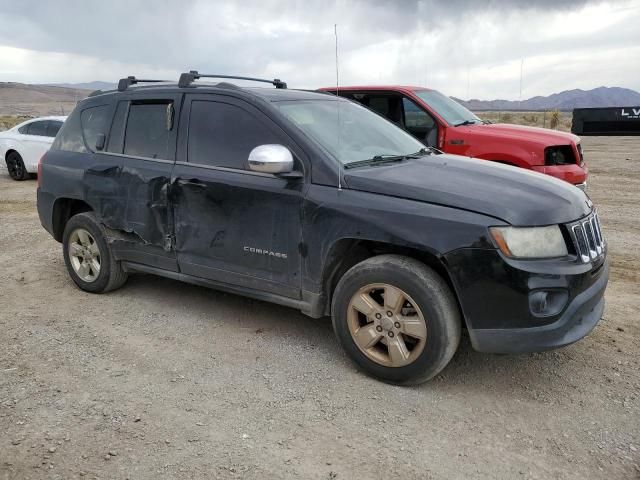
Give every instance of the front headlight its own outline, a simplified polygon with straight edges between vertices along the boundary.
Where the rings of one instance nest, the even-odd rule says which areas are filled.
[[[541,227],[491,227],[490,232],[495,242],[503,253],[507,256],[517,258],[546,258],[566,256],[568,254],[566,244],[563,236],[558,225]]]

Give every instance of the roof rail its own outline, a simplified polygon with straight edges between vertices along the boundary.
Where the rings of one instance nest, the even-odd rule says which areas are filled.
[[[128,76],[128,77],[120,79],[118,83],[118,91],[125,91],[129,86],[140,83],[152,83],[169,82],[168,80],[148,79],[138,79],[134,76]]]
[[[181,74],[178,85],[180,87],[187,87],[193,83],[196,80],[200,78],[219,78],[245,80],[273,84],[277,89],[287,89],[287,84],[279,79],[270,80],[250,77],[236,76],[212,74],[201,74],[197,71],[193,70],[189,72]]]

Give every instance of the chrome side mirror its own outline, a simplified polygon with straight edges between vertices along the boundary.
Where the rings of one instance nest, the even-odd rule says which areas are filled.
[[[293,157],[289,149],[283,145],[275,144],[266,144],[255,147],[250,153],[248,160],[250,170],[264,173],[279,174],[291,172],[293,169]]]

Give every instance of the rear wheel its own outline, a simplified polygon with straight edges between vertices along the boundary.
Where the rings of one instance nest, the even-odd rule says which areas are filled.
[[[6,163],[9,175],[13,179],[18,181],[26,180],[32,176],[27,172],[22,158],[17,152],[13,151],[7,155],[6,159]]]
[[[104,231],[91,212],[74,215],[67,223],[63,235],[63,255],[69,274],[79,288],[92,293],[103,293],[121,287],[127,281],[127,274],[123,269],[120,262],[115,260],[105,238]]]
[[[461,327],[459,311],[451,290],[439,275],[427,266],[413,259],[397,255],[383,255],[363,261],[351,268],[341,279],[334,294],[332,312],[334,330],[343,347],[352,360],[370,374],[390,383],[401,384],[417,384],[428,380],[440,372],[448,363],[455,352],[460,341]]]

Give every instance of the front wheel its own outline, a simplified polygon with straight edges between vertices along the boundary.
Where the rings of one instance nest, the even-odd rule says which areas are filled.
[[[460,314],[454,297],[448,286],[437,273],[419,261],[399,255],[381,255],[364,261],[354,266],[342,277],[335,290],[332,305],[333,326],[337,337],[350,358],[369,374],[389,383],[400,384],[418,384],[428,380],[440,372],[448,363],[457,349],[461,334]]]

